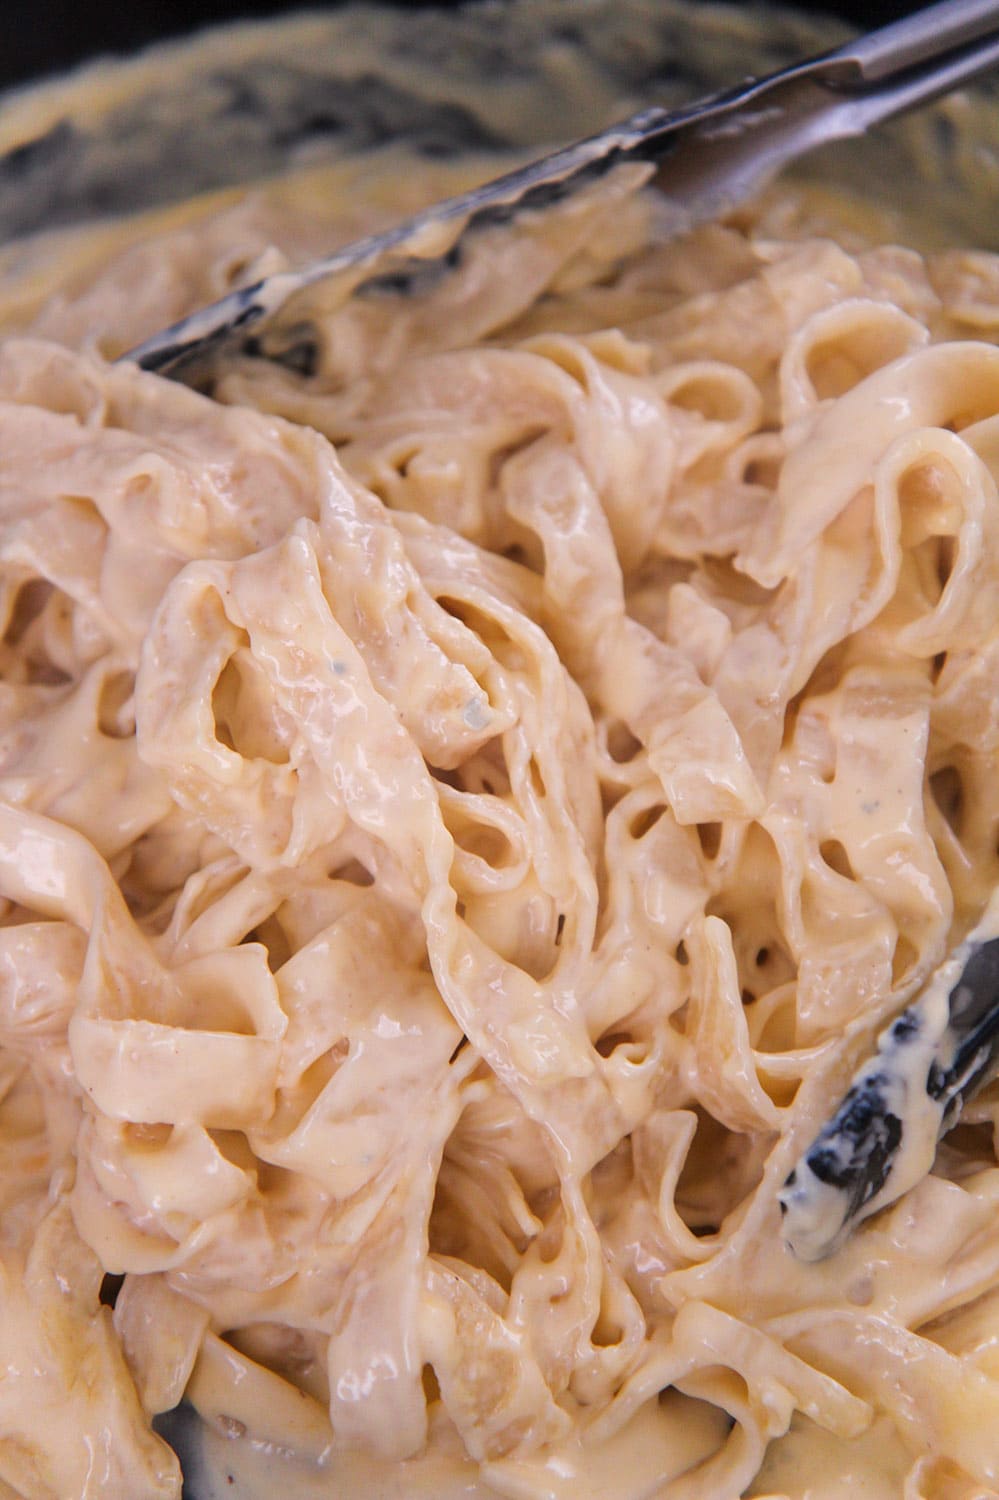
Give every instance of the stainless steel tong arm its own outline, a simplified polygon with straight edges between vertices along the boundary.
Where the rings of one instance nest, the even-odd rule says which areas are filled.
[[[354,243],[307,267],[269,277],[231,294],[148,339],[126,356],[148,369],[188,383],[205,383],[206,373],[229,354],[247,352],[247,336],[252,334],[252,353],[265,353],[260,336],[310,288],[342,278],[344,299],[388,266],[416,259],[445,265],[462,238],[522,215],[543,213],[627,162],[643,166],[675,211],[673,228],[678,232],[736,205],[794,159],[826,142],[862,134],[875,124],[950,91],[999,64],[999,0],[944,0],[916,14],[763,79],[754,79],[675,111],[652,107],[600,133],[563,148],[473,190],[437,204],[388,231]]]

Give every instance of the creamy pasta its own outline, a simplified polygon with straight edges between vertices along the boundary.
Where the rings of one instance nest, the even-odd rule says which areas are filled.
[[[311,375],[251,361],[223,376],[212,399],[111,360],[146,334],[254,272],[383,222],[483,165],[444,169],[392,154],[312,180],[47,244],[0,283],[0,896],[0,1496],[179,1498],[180,1463],[153,1426],[184,1399],[199,1416],[203,1494],[473,1497],[833,1497],[980,1500],[999,1488],[999,1177],[993,1145],[999,1094],[987,1089],[939,1151],[934,1170],[824,1262],[799,1262],[782,1243],[777,1191],[879,1033],[990,908],[999,824],[999,260],[973,252],[920,253],[860,235],[827,199],[788,192],[664,248],[650,202],[627,193],[482,237],[437,287],[359,298],[327,318]]]

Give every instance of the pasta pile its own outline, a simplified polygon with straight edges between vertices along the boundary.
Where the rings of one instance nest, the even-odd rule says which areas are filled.
[[[0,352],[0,1495],[180,1497],[180,1464],[151,1423],[186,1397],[247,1493],[323,1494],[694,1497],[819,1494],[822,1475],[861,1474],[873,1495],[972,1500],[999,1485],[999,1178],[993,1144],[999,1094],[980,1095],[923,1182],[825,1263],[800,1265],[782,1244],[776,1192],[884,1025],[981,915],[996,881],[999,820],[999,262],[985,255],[842,243],[791,197],[664,247],[642,195],[599,196],[563,215],[480,236],[453,273],[419,299],[386,289],[330,314],[313,376],[247,361],[208,398],[107,359],[244,274],[246,254],[320,233],[261,194],[242,206],[135,238],[105,264],[63,274],[31,310],[12,273],[0,296],[8,336]]]

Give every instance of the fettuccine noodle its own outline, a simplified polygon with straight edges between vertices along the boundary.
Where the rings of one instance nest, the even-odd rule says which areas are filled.
[[[109,359],[258,266],[328,247],[328,230],[293,197],[258,194],[218,211],[133,229],[112,256],[76,237],[45,272],[10,271],[0,290],[0,666],[0,1495],[43,1500],[109,1495],[178,1500],[181,1469],[151,1424],[187,1396],[242,1494],[559,1497],[831,1496],[847,1474],[870,1496],[971,1500],[999,1487],[999,1173],[992,1148],[999,1096],[980,1095],[924,1180],[825,1263],[799,1264],[781,1242],[777,1190],[879,1032],[983,913],[996,879],[999,812],[999,260],[837,240],[814,205],[790,197],[664,248],[642,197],[601,198],[551,221],[487,235],[435,290],[362,298],[329,318],[314,375],[246,363],[209,398]],[[388,215],[355,177],[343,237]],[[444,178],[388,160],[391,178],[432,199]]]

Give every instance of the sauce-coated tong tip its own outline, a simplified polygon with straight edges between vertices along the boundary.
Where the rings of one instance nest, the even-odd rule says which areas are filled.
[[[995,925],[983,923],[941,968],[915,1001],[880,1034],[876,1054],[860,1069],[839,1106],[791,1172],[780,1194],[785,1240],[800,1260],[815,1261],[835,1251],[859,1222],[900,1197],[929,1171],[938,1139],[955,1124],[967,1099],[999,1070],[999,938],[990,935]]]

